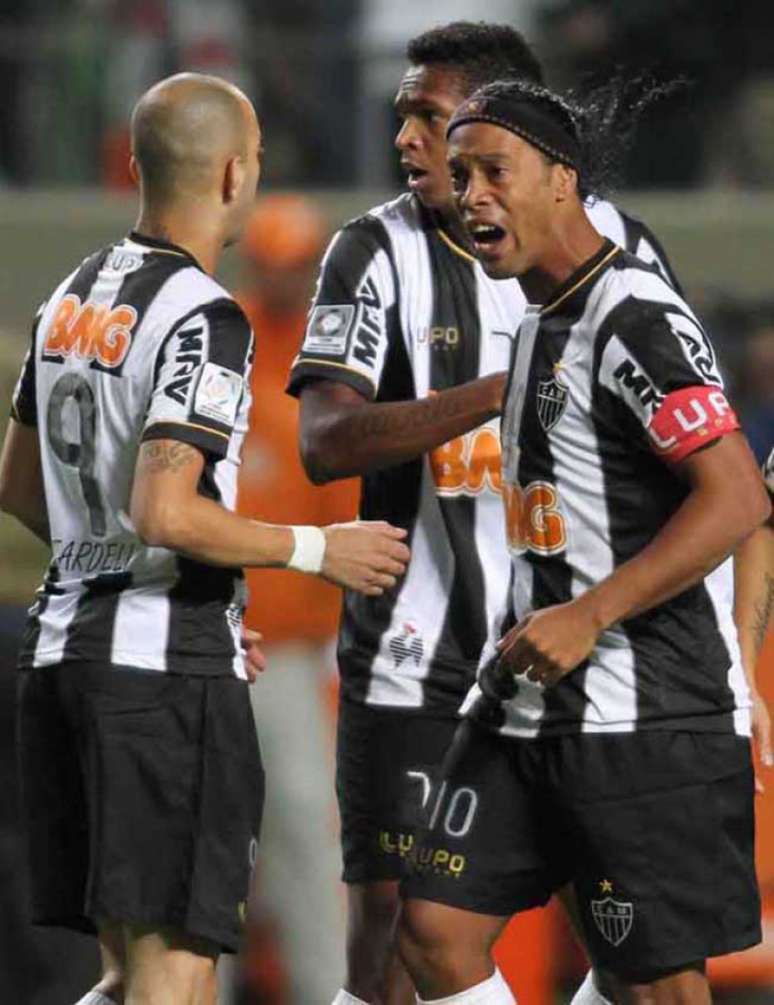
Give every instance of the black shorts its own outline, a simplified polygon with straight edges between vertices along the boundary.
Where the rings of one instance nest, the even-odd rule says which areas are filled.
[[[377,708],[342,699],[339,704],[337,743],[336,787],[340,812],[344,883],[350,884],[399,879],[403,875],[431,775],[451,740],[458,721],[452,717],[431,717],[401,710]]]
[[[503,916],[544,903],[556,889],[573,882],[587,946],[595,963],[627,978],[643,977],[709,957],[743,949],[760,942],[760,906],[754,867],[753,777],[748,739],[724,733],[655,732],[609,735],[574,735],[535,740],[510,740],[479,731],[442,799],[431,830],[421,838],[410,874],[402,884],[403,897],[431,900],[480,913]]]
[[[250,873],[257,846],[264,793],[263,771],[246,683],[233,677],[192,677],[75,663],[24,671],[19,674],[19,758],[35,923],[95,932],[97,921],[106,920],[169,928],[206,938],[225,951],[236,950],[241,934]]]

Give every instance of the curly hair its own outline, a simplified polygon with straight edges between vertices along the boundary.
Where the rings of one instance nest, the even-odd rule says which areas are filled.
[[[410,40],[405,54],[412,65],[447,65],[459,71],[471,91],[487,83],[501,79],[516,78],[541,83],[543,79],[542,68],[522,35],[509,25],[459,21],[431,29]]]
[[[575,89],[562,95],[534,82],[510,79],[499,80],[478,89],[476,96],[528,102],[538,106],[545,115],[577,141],[580,152],[577,167],[579,196],[584,199],[605,197],[621,183],[625,157],[632,143],[640,117],[654,103],[685,88],[688,82],[683,78],[660,82],[647,75],[627,79],[622,73],[617,73],[606,81],[589,89]]]

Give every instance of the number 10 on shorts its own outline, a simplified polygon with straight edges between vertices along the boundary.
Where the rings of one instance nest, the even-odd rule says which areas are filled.
[[[472,788],[463,786],[456,788],[452,788],[448,780],[444,780],[440,784],[434,783],[426,772],[415,770],[409,770],[405,773],[410,781],[420,783],[422,788],[421,807],[430,813],[428,828],[431,832],[440,824],[443,831],[448,836],[458,838],[464,837],[469,833],[474,821],[478,805],[478,796]]]

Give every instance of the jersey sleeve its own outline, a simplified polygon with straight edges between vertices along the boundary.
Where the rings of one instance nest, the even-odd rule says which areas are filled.
[[[379,222],[367,217],[346,226],[334,236],[323,259],[316,293],[309,315],[304,341],[291,369],[287,393],[297,396],[308,381],[315,379],[333,380],[349,385],[370,400],[377,395],[389,342],[395,337],[397,325],[396,282],[388,236]]]
[[[45,304],[39,309],[33,322],[30,343],[13,394],[10,414],[18,423],[29,426],[37,426],[36,379],[36,340],[38,328]]]
[[[657,455],[670,462],[679,462],[696,450],[739,428],[739,421],[727,399],[710,340],[698,320],[683,301],[674,296],[672,303],[658,303],[630,298],[606,322],[608,336],[601,355],[599,382],[625,405],[640,426],[647,443]]]
[[[142,436],[143,441],[168,438],[188,443],[217,458],[225,457],[244,394],[249,394],[249,371],[252,359],[253,339],[250,326],[236,302],[224,299],[204,306],[175,324],[165,338],[156,357],[152,390]]]

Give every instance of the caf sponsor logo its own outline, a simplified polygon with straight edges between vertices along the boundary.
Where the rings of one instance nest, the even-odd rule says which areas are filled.
[[[538,382],[537,389],[536,404],[538,416],[543,429],[548,432],[557,424],[562,417],[566,409],[569,394],[567,386],[559,379],[558,375],[555,371],[550,378]]]
[[[326,305],[314,307],[310,315],[303,350],[310,353],[333,356],[346,356],[349,335],[355,313],[355,307],[351,303],[342,305]]]
[[[388,648],[394,661],[394,669],[398,670],[407,660],[412,660],[416,667],[420,666],[424,653],[424,644],[421,634],[416,626],[409,622],[404,622],[401,631],[390,640]]]
[[[615,947],[619,946],[629,935],[632,928],[634,913],[634,908],[631,902],[618,900],[609,895],[613,890],[613,884],[608,880],[604,880],[599,883],[601,893],[609,894],[602,899],[594,900],[590,902],[592,916],[596,927],[606,941]]]

